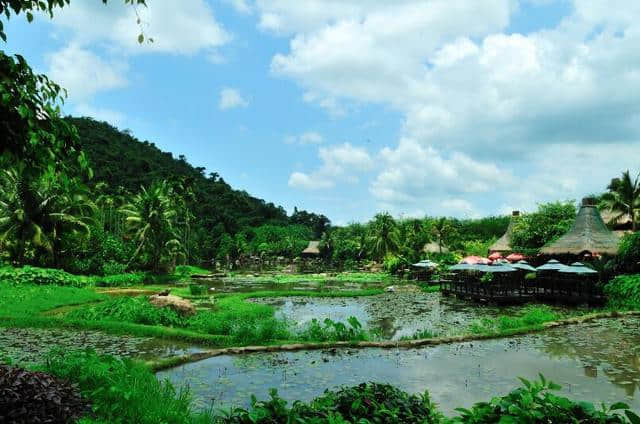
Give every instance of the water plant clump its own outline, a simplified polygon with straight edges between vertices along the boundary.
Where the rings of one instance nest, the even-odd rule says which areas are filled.
[[[364,329],[356,317],[350,316],[347,321],[347,324],[340,322],[336,322],[328,318],[325,319],[322,324],[316,319],[312,319],[310,323],[297,334],[298,338],[304,341],[361,341],[373,339],[374,335]]]

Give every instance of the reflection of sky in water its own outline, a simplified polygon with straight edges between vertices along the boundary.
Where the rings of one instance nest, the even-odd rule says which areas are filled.
[[[214,397],[216,406],[248,405],[250,394],[256,394],[260,398],[267,398],[269,388],[275,387],[283,398],[309,400],[321,394],[325,388],[344,384],[353,385],[365,381],[387,382],[413,393],[429,390],[433,399],[448,413],[458,406],[468,406],[477,401],[489,400],[492,396],[506,393],[519,385],[516,376],[534,379],[539,372],[563,386],[563,395],[600,404],[601,400],[608,403],[620,400],[625,401],[635,409],[640,409],[640,401],[637,388],[640,384],[640,319],[628,319],[623,323],[613,320],[600,321],[597,325],[587,324],[555,329],[542,334],[406,350],[391,349],[338,350],[334,353],[317,351],[218,357],[176,368],[159,374],[169,377],[173,382],[189,384],[201,407],[207,406]]]
[[[437,293],[418,293],[386,293],[381,295],[351,298],[310,298],[306,297],[288,298],[270,298],[254,299],[255,302],[271,304],[276,307],[278,315],[300,325],[305,325],[314,318],[322,322],[325,318],[345,322],[350,316],[354,316],[366,327],[379,328],[384,338],[396,340],[413,336],[416,332],[426,330],[439,335],[448,335],[466,328],[473,321],[485,316],[508,315],[521,311],[521,308],[513,307],[500,308],[466,302],[452,297],[446,298]],[[555,307],[560,313],[565,312],[565,308]]]

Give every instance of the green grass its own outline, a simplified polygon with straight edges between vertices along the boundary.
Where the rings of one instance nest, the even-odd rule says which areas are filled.
[[[123,360],[108,356],[101,356],[88,352],[64,353],[59,351],[49,355],[48,359],[41,369],[63,379],[73,381],[84,396],[90,399],[94,418],[84,418],[83,423],[119,423],[154,424],[159,423],[186,424],[211,423],[211,417],[207,414],[195,414],[192,409],[191,396],[187,390],[177,390],[167,381],[159,381],[144,365],[128,360]]]
[[[52,285],[48,285],[44,286],[40,285],[26,284],[16,285],[0,283],[0,317],[12,317],[31,316],[56,308],[72,305],[76,305],[99,301],[107,299],[108,297],[87,289],[71,287],[63,287]]]
[[[520,314],[516,316],[501,316],[494,318],[483,318],[472,323],[467,330],[469,334],[488,335],[503,335],[521,331],[525,329],[535,330],[536,329],[541,329],[544,323],[558,320],[564,318],[546,305],[529,305],[524,307]]]

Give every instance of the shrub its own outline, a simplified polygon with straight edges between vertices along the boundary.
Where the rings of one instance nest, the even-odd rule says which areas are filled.
[[[177,312],[170,308],[159,308],[151,305],[146,297],[142,296],[136,297],[122,297],[114,298],[98,304],[74,310],[66,316],[70,319],[93,321],[115,321],[149,325],[175,326],[180,327],[185,326],[185,321]]]
[[[90,283],[90,279],[86,277],[73,275],[62,270],[27,266],[21,268],[5,267],[0,269],[0,281],[16,285],[30,284],[43,285],[54,285],[80,287],[86,286]]]
[[[207,294],[207,286],[198,284],[190,284],[189,286],[190,294],[194,296],[202,296]]]
[[[587,402],[575,402],[567,398],[554,395],[550,391],[561,388],[541,375],[540,380],[531,382],[525,379],[520,378],[524,386],[515,390],[503,397],[497,397],[488,402],[477,403],[470,409],[459,408],[456,410],[462,414],[458,417],[454,418],[453,422],[478,424],[501,423],[574,423],[594,424],[640,422],[638,417],[629,408],[626,404],[617,403],[608,408],[603,405],[601,410],[597,410],[593,405]]]
[[[324,320],[324,325],[321,325],[319,321],[314,318],[298,335],[301,340],[306,341],[356,341],[367,340],[372,337],[363,329],[361,323],[353,316],[348,318],[348,326],[341,322],[335,322],[328,318]]]
[[[384,270],[392,274],[395,274],[401,269],[409,263],[404,258],[396,256],[387,256],[383,262],[383,266]]]
[[[176,391],[169,381],[159,381],[147,367],[129,360],[123,360],[109,356],[99,356],[92,352],[80,352],[64,353],[57,350],[48,357],[44,370],[61,378],[75,382],[82,394],[92,401],[94,414],[100,419],[110,423],[130,423],[143,424],[170,423],[175,424],[192,423],[198,418],[191,414],[190,401],[189,391]]]
[[[607,297],[608,305],[614,308],[633,309],[640,309],[640,274],[635,274],[633,275],[624,275],[618,276],[606,284],[604,288],[604,292]]]
[[[616,267],[621,272],[632,273],[640,271],[640,232],[635,232],[624,236],[619,245],[619,250],[618,255],[616,258]]]
[[[126,272],[127,266],[125,263],[121,263],[113,261],[107,261],[102,266],[102,272],[104,276],[109,276],[119,274],[123,274]]]
[[[0,423],[63,423],[72,422],[91,411],[88,401],[83,399],[76,387],[62,380],[45,373],[29,371],[20,368],[8,366],[0,366]]]
[[[135,285],[140,285],[144,284],[148,277],[146,273],[140,272],[133,273],[119,274],[102,276],[90,277],[96,286],[101,287],[127,287]]]
[[[267,401],[257,401],[253,396],[251,411],[238,408],[215,418],[213,422],[221,424],[253,424],[306,422],[313,423],[439,423],[444,418],[431,401],[427,392],[421,395],[411,395],[390,385],[370,382],[351,387],[343,387],[335,391],[325,391],[324,395],[307,404],[297,401],[293,403],[291,408],[287,408],[287,402],[278,396],[275,389],[270,392],[271,399]]]

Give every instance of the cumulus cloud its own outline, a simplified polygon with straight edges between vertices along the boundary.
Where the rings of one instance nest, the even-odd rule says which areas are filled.
[[[120,49],[124,49],[131,54],[138,54],[144,52],[159,52],[177,54],[193,54],[200,51],[213,51],[231,40],[231,36],[216,19],[210,6],[203,0],[176,1],[170,0],[160,0],[147,3],[148,7],[127,7],[112,1],[105,5],[101,2],[78,2],[72,7],[62,9],[52,22],[56,25],[70,29],[76,36],[74,41],[85,43],[104,42]],[[142,28],[147,37],[153,38],[154,42],[139,44],[136,39]],[[141,24],[136,23],[139,15]]]
[[[381,151],[381,164],[370,184],[370,193],[384,206],[417,210],[427,207],[445,210],[456,204],[469,215],[476,207],[493,214],[503,205],[528,206],[537,201],[579,196],[604,189],[609,178],[627,168],[616,151],[637,156],[640,143],[640,104],[635,93],[640,92],[640,49],[640,3],[598,0],[589,2],[574,1],[572,10],[556,27],[524,34],[504,32],[519,2],[504,0],[478,2],[404,0],[396,2],[373,2],[317,0],[302,3],[291,0],[257,1],[261,29],[291,38],[288,50],[274,55],[270,68],[274,75],[295,80],[304,89],[306,101],[347,112],[349,103],[371,103],[390,106],[404,115],[401,136]]]
[[[292,173],[288,181],[289,186],[296,188],[300,188],[313,190],[330,188],[334,186],[336,182],[341,181],[352,183],[358,183],[358,174],[371,170],[374,166],[374,162],[371,156],[365,149],[353,146],[349,143],[335,146],[319,148],[318,155],[322,163],[320,167],[314,171],[309,173],[297,172]]]
[[[316,144],[320,144],[324,142],[324,138],[318,133],[314,131],[307,131],[299,135],[290,135],[285,137],[285,143],[288,144],[309,145]]]
[[[239,91],[233,88],[226,87],[221,90],[219,98],[218,106],[220,110],[228,110],[238,108],[242,108],[247,107],[249,103],[239,92]]]
[[[76,100],[83,101],[97,93],[127,86],[127,80],[125,76],[127,69],[127,65],[118,61],[108,61],[104,60],[92,52],[75,44],[71,44],[61,50],[48,55],[46,59],[49,66],[49,77],[67,89],[69,96]]]

